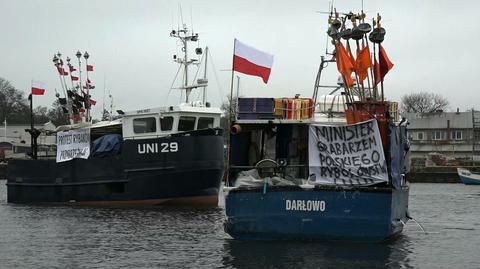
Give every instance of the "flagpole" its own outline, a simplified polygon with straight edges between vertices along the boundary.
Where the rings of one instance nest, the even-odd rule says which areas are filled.
[[[4,134],[5,142],[7,142],[7,124],[6,115],[4,118]]]
[[[78,82],[81,95],[84,96],[86,96],[83,94],[82,79],[82,74],[81,61],[82,53],[80,51],[76,51],[78,52],[74,55],[77,57],[78,61],[78,66],[79,78]],[[85,106],[87,106],[86,103]]]
[[[376,76],[376,72],[374,72],[375,75],[373,78],[374,78],[374,83],[373,81],[374,87],[373,86],[374,90],[374,99],[377,100],[378,90],[377,84],[376,83],[376,79],[378,78],[374,77]],[[375,70],[375,63],[377,63],[376,51],[376,47],[374,42],[373,45],[374,67]]]
[[[347,50],[350,55],[350,57],[354,58],[353,57],[353,54],[352,54],[349,42],[349,39],[346,40]],[[355,79],[357,83],[357,88],[361,89],[360,88],[359,81],[357,72],[355,70],[354,75],[355,73]],[[360,99],[362,99],[362,95],[360,91],[359,90],[359,95]],[[352,87],[352,93],[354,93],[353,90],[353,84]],[[353,100],[354,102],[354,97]]]
[[[381,84],[381,100],[384,101],[384,94],[383,79],[382,75],[380,75],[381,77],[380,86]],[[381,17],[378,12],[377,15],[377,26],[379,30],[381,27],[380,20],[381,22]],[[378,48],[379,58],[379,62],[380,60],[380,43],[378,43]],[[381,68],[380,66],[380,62],[379,64],[379,68]]]
[[[30,106],[30,121],[31,119],[30,126],[31,144],[31,151],[32,157],[33,159],[37,159],[36,142],[36,138],[35,136],[36,134],[34,130],[34,123],[33,104],[33,95],[32,91],[33,85],[33,80],[31,80],[30,95],[29,94]]]
[[[90,120],[90,107],[91,109],[89,90],[90,86],[88,73],[88,61],[89,55],[87,51],[86,53],[85,51],[84,56],[86,62],[85,64],[87,69],[86,74],[87,81],[86,86],[86,122],[89,122]]]
[[[371,63],[370,50],[368,42],[368,39],[366,34],[364,34],[362,38],[362,44],[367,46],[369,54],[371,67],[369,68],[370,70],[370,74],[372,77],[372,82],[373,80],[373,75],[372,70],[373,64]],[[372,86],[373,82],[371,85],[369,73],[367,70],[367,81],[369,96],[371,100],[372,96]],[[365,18],[366,16],[363,10],[363,0],[362,1],[362,9],[361,13],[362,23],[366,22],[365,21]]]
[[[234,39],[233,53],[232,60],[231,81],[230,93],[229,112],[228,122],[227,129],[228,134],[227,137],[228,138],[227,143],[227,156],[226,169],[225,186],[229,186],[230,163],[231,145],[231,134],[230,130],[233,119],[233,117],[236,112],[232,111],[233,104],[233,100],[234,68],[234,63],[235,51],[236,39]]]

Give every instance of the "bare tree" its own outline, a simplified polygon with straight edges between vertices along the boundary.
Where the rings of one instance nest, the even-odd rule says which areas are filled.
[[[232,122],[234,120],[235,112],[236,114],[237,104],[237,100],[238,100],[236,96],[233,96],[232,103],[232,105],[230,105],[230,95],[227,95],[227,100],[222,103],[220,107],[220,108],[224,113],[224,117],[222,117],[221,122],[221,127],[226,130],[228,131],[230,127],[228,125],[229,117]]]
[[[439,94],[424,92],[420,92],[414,93],[404,95],[401,99],[401,111],[405,113],[406,112],[421,113],[430,113],[441,110],[446,110],[449,105],[449,101],[444,97]]]
[[[33,109],[34,117],[35,124],[36,123],[45,123],[49,121],[50,120],[48,116],[48,108],[43,106],[38,106]]]
[[[23,123],[29,121],[30,114],[29,113],[29,106],[26,99],[23,95],[23,92],[16,89],[9,81],[5,79],[0,77],[0,118],[2,121],[6,118],[8,122],[13,123]]]
[[[62,109],[62,106],[58,100],[57,100],[52,103],[52,108],[48,110],[47,114],[50,121],[56,126],[69,124],[69,121],[68,114],[64,112],[64,109]]]

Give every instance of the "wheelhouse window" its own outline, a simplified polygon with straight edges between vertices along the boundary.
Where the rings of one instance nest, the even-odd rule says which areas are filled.
[[[145,118],[139,118],[133,119],[133,127],[134,133],[149,133],[156,132],[156,121],[155,117],[147,117]]]
[[[174,118],[170,116],[166,117],[164,117],[160,119],[160,125],[161,131],[168,131],[172,130]]]
[[[443,131],[433,131],[432,134],[432,139],[435,140],[444,140],[445,138],[445,132]]]
[[[463,139],[463,135],[462,131],[458,130],[455,130],[451,132],[451,139],[454,140],[461,140]]]
[[[214,118],[200,117],[198,120],[198,124],[197,129],[200,129],[213,128],[214,120]]]
[[[181,116],[179,120],[178,129],[178,131],[189,131],[194,130],[196,118],[194,117],[185,116]]]

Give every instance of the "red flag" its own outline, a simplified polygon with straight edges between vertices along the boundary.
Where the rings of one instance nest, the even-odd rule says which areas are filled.
[[[352,78],[351,79],[351,74],[354,70],[354,64],[352,63],[352,59],[348,54],[343,45],[341,42],[338,42],[336,46],[336,58],[337,68],[340,73],[344,76],[347,84],[347,86],[352,86],[354,82]]]
[[[270,75],[273,62],[273,55],[267,53],[256,49],[245,44],[235,39],[234,48],[233,66],[233,70],[244,74],[256,76],[261,77],[264,83],[267,83]]]
[[[59,74],[64,76],[68,75],[68,72],[65,71],[63,67],[57,67],[57,71],[58,69]]]
[[[93,99],[89,99],[91,105],[96,105],[96,100]]]
[[[372,65],[369,48],[366,46],[360,50],[357,54],[357,58],[355,62],[355,70],[358,75],[359,79],[359,82],[362,82],[368,75],[368,68],[372,67]]]
[[[44,95],[46,87],[46,84],[40,81],[38,81],[32,80],[31,83],[32,90],[31,91],[32,95]]]
[[[93,71],[93,65],[87,65],[86,69],[88,70],[86,71]]]
[[[89,83],[90,85],[91,81],[92,80],[87,79],[87,83]]]
[[[76,70],[73,65],[69,65],[69,71],[72,72],[76,71]]]
[[[379,54],[379,62],[380,76],[382,82],[385,76],[394,65],[389,59],[384,49],[381,45],[379,45],[380,49]]]
[[[72,81],[78,81],[79,79],[80,78],[72,75],[71,78]]]

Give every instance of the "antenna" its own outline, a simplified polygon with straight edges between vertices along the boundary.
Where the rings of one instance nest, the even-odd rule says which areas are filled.
[[[103,97],[102,113],[102,117],[103,119],[103,115],[105,111],[105,100],[106,84],[106,75],[104,72],[104,82]]]
[[[190,6],[190,10],[191,24],[192,34],[194,32],[193,15],[192,6]]]

